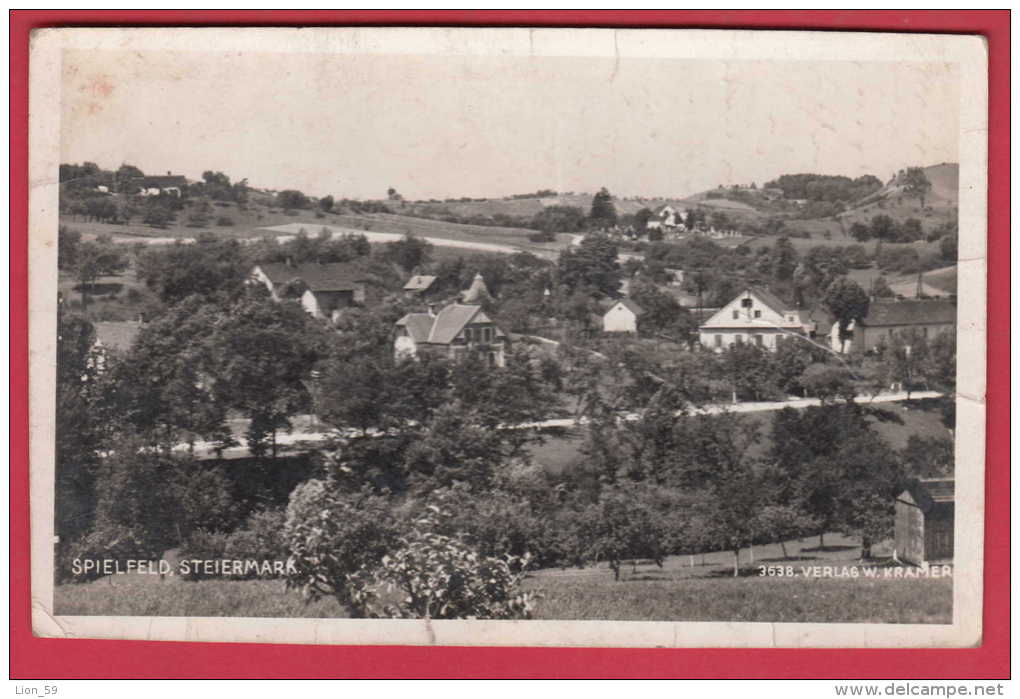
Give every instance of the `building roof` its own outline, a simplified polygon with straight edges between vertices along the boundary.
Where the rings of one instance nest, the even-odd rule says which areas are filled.
[[[396,322],[397,327],[405,327],[408,333],[415,343],[420,343],[427,342],[435,317],[427,313],[411,313],[406,315]]]
[[[446,306],[435,315],[424,313],[410,313],[398,320],[396,325],[407,329],[408,333],[416,343],[439,344],[450,344],[469,323],[492,323],[491,319],[485,314],[480,305],[470,305],[454,303]],[[495,336],[499,337],[503,335],[497,326]]]
[[[762,287],[754,286],[746,288],[745,293],[749,292],[755,295],[763,302],[778,313],[782,313],[788,309],[790,305],[768,290]]]
[[[131,347],[141,328],[141,323],[137,321],[101,321],[94,323],[96,338],[96,343],[106,348],[127,351]]]
[[[869,327],[888,326],[901,326],[935,324],[950,324],[955,323],[957,314],[955,305],[948,301],[942,300],[905,300],[901,301],[877,301],[870,304],[867,316],[859,321],[860,325]]]
[[[491,322],[481,310],[481,306],[455,303],[445,307],[436,315],[427,342],[434,344],[449,344],[469,322]],[[475,318],[480,314],[482,318]]]
[[[437,278],[436,276],[424,275],[413,275],[404,286],[402,290],[409,291],[425,291],[434,283]]]
[[[364,281],[364,275],[350,264],[342,263],[289,265],[285,263],[268,263],[259,266],[263,272],[270,280],[274,286],[286,283],[296,279],[302,280],[311,291],[341,291],[354,290],[356,283]]]
[[[477,272],[470,286],[462,295],[462,300],[464,304],[476,304],[491,296],[483,276]]]
[[[611,311],[617,304],[622,305],[629,310],[636,316],[640,316],[645,313],[644,309],[630,298],[622,298],[612,304],[609,308]]]
[[[948,478],[940,479],[923,479],[913,482],[900,497],[901,499],[906,495],[924,512],[928,512],[935,504],[950,503],[955,502],[955,479]]]

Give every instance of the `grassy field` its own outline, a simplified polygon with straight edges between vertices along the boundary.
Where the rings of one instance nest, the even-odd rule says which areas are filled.
[[[776,544],[741,551],[741,577],[732,577],[732,553],[725,552],[669,557],[661,568],[646,560],[626,564],[618,582],[605,564],[582,569],[547,569],[534,572],[525,583],[526,588],[541,594],[534,613],[537,619],[588,619],[689,621],[947,623],[951,621],[952,579],[883,577],[889,561],[876,563],[876,579],[867,578],[858,564],[858,542],[830,533],[822,550],[816,538],[786,542],[788,559]],[[122,575],[83,584],[58,585],[54,596],[58,615],[217,616],[323,618],[344,617],[344,611],[332,599],[306,603],[298,591],[287,589],[281,580],[207,580],[192,583],[168,576],[164,581],[153,575]],[[794,572],[793,578],[760,577],[758,565],[789,566]],[[856,568],[862,577],[809,577],[815,566],[827,566],[834,575]]]
[[[673,581],[613,581],[611,577],[597,580],[560,580],[540,585],[544,596],[537,608],[536,618],[553,619],[657,620],[662,621],[797,622],[826,623],[849,622],[891,623],[952,623],[952,582],[946,579],[889,580],[835,579],[790,579],[750,577],[688,580],[681,583]]]

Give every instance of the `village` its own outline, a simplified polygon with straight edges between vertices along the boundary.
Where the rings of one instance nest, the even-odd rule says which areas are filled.
[[[521,615],[568,615],[594,574],[700,586],[726,575],[743,584],[786,561],[896,569],[952,565],[954,399],[956,314],[954,232],[939,165],[924,188],[901,172],[884,184],[845,180],[865,192],[860,206],[846,205],[835,234],[827,219],[805,238],[799,213],[817,203],[776,186],[721,187],[684,203],[616,199],[604,188],[594,195],[544,196],[532,228],[446,222],[436,205],[395,198],[365,203],[262,190],[209,171],[202,179],[62,164],[59,376],[61,409],[70,426],[58,472],[59,583],[72,613],[91,576],[73,573],[72,561],[121,555],[139,558],[286,560],[288,573],[269,577],[318,599],[322,615],[373,614],[375,589],[396,572],[376,567],[384,552],[420,544],[406,513],[426,504],[442,514],[426,530],[492,558],[511,557],[505,584]],[[782,587],[755,587],[757,615],[784,608]],[[868,576],[885,594],[910,595],[897,576]],[[334,511],[324,532],[310,536],[305,516]],[[114,505],[127,489],[147,494],[132,512]],[[912,213],[887,228],[882,218],[894,206]],[[904,620],[942,619],[940,611],[905,611]],[[560,584],[561,596],[542,603],[538,589]],[[942,577],[916,583],[937,586],[939,600],[952,590]],[[328,572],[314,562],[327,553],[341,561]],[[866,613],[850,598],[847,613]]]

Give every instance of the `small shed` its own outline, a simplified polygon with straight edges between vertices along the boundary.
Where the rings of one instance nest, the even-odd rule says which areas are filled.
[[[915,482],[897,497],[895,505],[895,544],[896,556],[901,561],[918,565],[939,561],[951,561],[953,557],[954,541],[955,479],[923,479]]]
[[[628,298],[624,298],[612,304],[603,316],[603,332],[622,332],[637,333],[638,318],[644,314],[644,310],[636,303]]]

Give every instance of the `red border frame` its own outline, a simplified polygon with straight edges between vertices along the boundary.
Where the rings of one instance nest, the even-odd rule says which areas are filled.
[[[10,11],[11,121],[10,200],[11,366],[11,508],[11,677],[16,679],[113,678],[522,677],[857,678],[954,678],[1009,678],[1009,391],[1010,15],[1009,11],[426,11],[87,11]],[[985,534],[984,643],[979,648],[955,650],[723,649],[489,648],[303,646],[41,639],[31,636],[29,565],[27,282],[28,130],[28,42],[31,29],[49,26],[115,25],[414,25],[722,27],[969,33],[985,35],[989,46],[988,363],[987,418],[986,522],[995,523]]]

